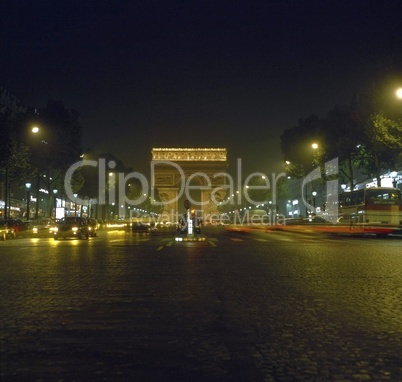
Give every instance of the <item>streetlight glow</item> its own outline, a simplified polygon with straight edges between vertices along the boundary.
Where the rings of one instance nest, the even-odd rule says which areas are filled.
[[[397,98],[402,99],[402,88],[398,88],[396,91],[396,94]]]
[[[318,149],[318,144],[316,143],[312,143],[312,146],[311,146],[314,150]]]
[[[31,133],[37,134],[39,131],[39,127],[35,126],[34,126],[31,131],[33,132]]]
[[[28,222],[30,218],[30,196],[31,184],[30,182],[26,182],[25,185],[27,196],[27,207],[26,216]]]

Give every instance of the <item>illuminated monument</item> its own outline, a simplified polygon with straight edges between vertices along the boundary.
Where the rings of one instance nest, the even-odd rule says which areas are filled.
[[[158,189],[160,198],[164,206],[164,214],[176,217],[178,213],[183,213],[182,203],[185,199],[189,199],[191,203],[191,207],[199,211],[204,216],[218,214],[217,203],[225,197],[226,191],[224,187],[226,183],[226,177],[224,176],[227,166],[227,150],[224,148],[153,148],[152,153],[153,175],[152,186]]]

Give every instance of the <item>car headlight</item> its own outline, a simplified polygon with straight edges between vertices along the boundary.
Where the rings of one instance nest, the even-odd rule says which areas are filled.
[[[72,231],[75,232],[79,231],[78,230],[78,227],[72,227]]]
[[[58,227],[54,227],[53,230],[54,233],[58,232]]]
[[[33,230],[32,230],[34,234],[37,234],[38,232],[38,228],[36,227],[34,227]]]

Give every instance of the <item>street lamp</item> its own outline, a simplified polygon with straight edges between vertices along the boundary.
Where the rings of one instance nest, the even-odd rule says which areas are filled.
[[[28,221],[30,218],[30,195],[31,183],[27,182],[25,185],[27,196],[27,210],[26,217]]]
[[[57,200],[57,196],[56,198],[58,191],[57,189],[53,189],[54,201],[54,215],[55,219],[57,216],[56,216]]]
[[[400,99],[402,99],[402,88],[398,88],[396,91],[396,97]]]
[[[308,183],[310,183],[310,188],[312,193],[316,193],[315,190],[314,177],[311,181],[306,183],[305,188],[306,186],[305,192],[306,198],[309,193],[308,192]],[[308,201],[307,199],[306,210],[306,216],[308,216],[311,212],[310,208],[311,206],[311,199],[309,199]],[[318,143],[314,142],[311,144],[311,148],[315,151],[318,150],[319,146]],[[316,167],[315,166],[315,154],[313,151],[312,160],[312,168]],[[304,199],[304,203],[306,202]]]
[[[75,193],[74,195],[73,193],[74,199],[75,197],[74,205],[75,211],[74,209],[75,215],[73,216],[77,216],[77,200],[76,200],[78,196],[79,195]]]
[[[316,200],[317,192],[315,191],[312,192],[313,200],[313,206],[314,210],[313,212],[315,215],[316,205]]]
[[[397,182],[396,178],[398,174],[396,171],[392,171],[390,175],[392,179],[392,184],[394,188],[397,188]]]
[[[113,202],[111,203],[112,205],[111,220],[114,220],[115,216],[115,203]]]
[[[41,173],[39,166],[37,169],[36,188],[36,199],[35,214],[35,218],[37,219],[39,215],[40,194]],[[47,141],[41,138],[43,134],[43,129],[37,126],[33,126],[30,131],[39,138],[36,139],[41,139],[41,144],[43,144],[47,145]],[[42,152],[41,155],[43,155],[42,149],[42,148],[38,151]]]
[[[115,207],[115,202],[116,188],[115,190],[116,184],[116,180],[115,173],[113,172],[109,172],[109,176],[108,189],[109,187],[108,197],[109,209],[111,204],[112,208],[111,206],[112,211],[110,212],[109,210],[109,215],[108,219],[112,219],[113,221],[115,214],[115,210],[114,205]]]

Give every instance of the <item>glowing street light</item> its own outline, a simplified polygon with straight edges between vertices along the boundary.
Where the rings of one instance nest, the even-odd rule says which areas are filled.
[[[315,150],[319,148],[317,147],[319,147],[317,143],[312,143],[311,147]]]
[[[314,212],[315,214],[316,204],[316,200],[317,192],[315,190],[312,192],[313,200],[313,204]]]
[[[30,196],[31,184],[30,182],[26,182],[25,185],[27,197],[27,208],[26,217],[28,221],[30,218]]]
[[[56,215],[57,207],[57,197],[58,189],[53,189],[54,201],[54,218],[57,218],[57,213]]]
[[[39,127],[35,126],[31,129],[32,133],[37,134],[39,131]]]
[[[75,193],[73,195],[75,199],[74,203],[75,209],[74,208],[75,215],[73,216],[77,216],[77,200],[76,200],[78,196],[78,195],[79,194]]]
[[[402,99],[402,88],[398,88],[396,91],[396,97],[400,99]]]

